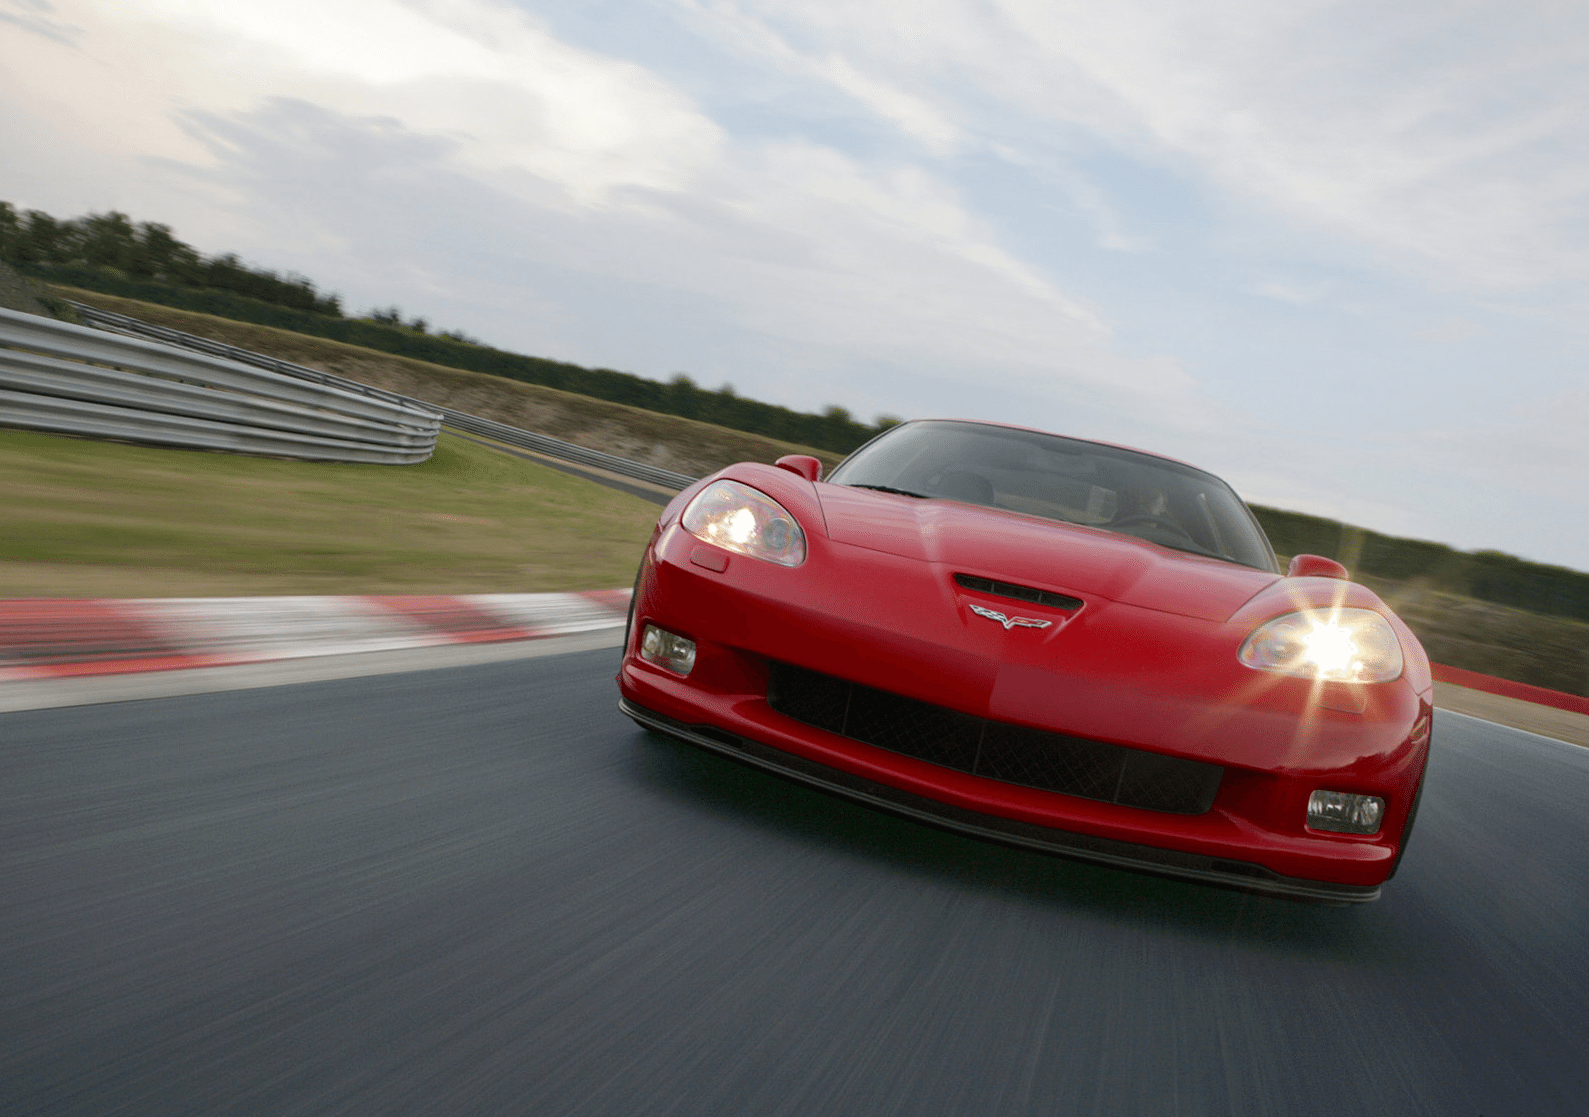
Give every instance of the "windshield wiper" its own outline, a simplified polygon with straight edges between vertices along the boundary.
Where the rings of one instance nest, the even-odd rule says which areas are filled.
[[[925,494],[891,486],[867,484],[852,484],[848,487],[854,487],[906,496],[921,499],[930,499],[929,494]]]

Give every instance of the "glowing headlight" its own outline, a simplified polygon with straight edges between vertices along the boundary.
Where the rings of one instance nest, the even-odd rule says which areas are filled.
[[[1264,623],[1247,638],[1239,653],[1239,660],[1248,667],[1316,678],[1323,680],[1366,683],[1388,681],[1398,677],[1404,665],[1400,645],[1388,622],[1372,609],[1342,608],[1290,613]]]
[[[790,513],[770,497],[751,487],[734,481],[722,480],[710,485],[696,496],[685,509],[682,519],[683,526],[700,539],[731,551],[789,567],[801,565],[806,557],[806,544],[803,532]]]

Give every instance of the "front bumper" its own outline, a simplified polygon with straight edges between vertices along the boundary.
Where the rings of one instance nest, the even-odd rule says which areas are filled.
[[[898,815],[952,831],[1015,846],[1116,867],[1296,899],[1345,904],[1375,901],[1380,897],[1381,887],[1323,882],[1283,876],[1258,864],[1100,838],[974,812],[861,777],[711,726],[691,726],[620,697],[619,710],[645,728],[694,744],[738,761]]]

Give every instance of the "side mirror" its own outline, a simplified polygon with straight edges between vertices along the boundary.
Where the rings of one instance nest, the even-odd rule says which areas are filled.
[[[1323,556],[1308,554],[1298,554],[1291,559],[1287,571],[1287,577],[1326,577],[1341,580],[1349,580],[1348,570],[1338,562]]]
[[[801,476],[807,480],[814,483],[820,479],[823,468],[820,460],[812,456],[800,454],[793,454],[781,457],[775,461],[775,465]]]

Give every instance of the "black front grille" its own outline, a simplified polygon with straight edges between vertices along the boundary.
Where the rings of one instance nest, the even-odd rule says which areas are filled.
[[[1028,787],[1164,812],[1199,814],[1210,809],[1224,770],[1219,766],[984,719],[790,665],[772,663],[768,700],[773,709],[796,720],[858,741],[968,773]]]
[[[987,594],[1051,607],[1063,610],[1076,610],[1085,603],[1079,598],[1031,587],[960,573],[954,576],[954,581],[963,588]]]

